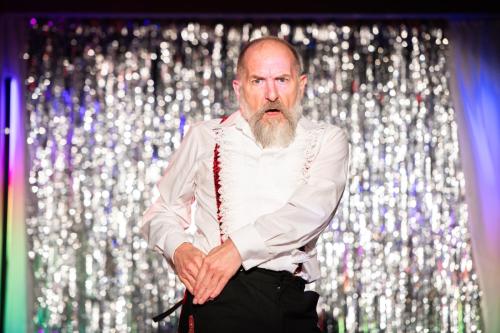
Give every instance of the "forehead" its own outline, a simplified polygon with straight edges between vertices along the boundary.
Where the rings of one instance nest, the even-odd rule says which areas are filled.
[[[281,75],[286,74],[291,75],[293,71],[296,62],[293,53],[288,48],[288,47],[278,42],[272,41],[264,41],[253,46],[247,50],[244,59],[244,67],[247,75]]]

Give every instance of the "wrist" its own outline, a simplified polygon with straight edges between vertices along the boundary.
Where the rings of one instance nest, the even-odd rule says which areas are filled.
[[[189,242],[184,242],[177,246],[177,247],[174,251],[172,258],[174,265],[175,265],[176,258],[179,253],[182,252],[192,246],[193,245]]]
[[[225,246],[229,248],[232,253],[238,258],[241,263],[242,260],[241,255],[239,251],[232,240],[229,237],[224,243]]]

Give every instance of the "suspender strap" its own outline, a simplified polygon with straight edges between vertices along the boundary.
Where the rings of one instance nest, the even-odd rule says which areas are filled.
[[[220,147],[218,143],[216,143],[214,149],[213,165],[214,185],[216,202],[217,210],[217,218],[219,226],[220,240],[221,244],[224,242],[222,228],[221,229],[222,218],[220,208],[221,204],[220,191],[221,186],[219,173],[221,168],[219,159],[220,157]],[[227,116],[224,116],[219,123],[223,123],[227,118]]]

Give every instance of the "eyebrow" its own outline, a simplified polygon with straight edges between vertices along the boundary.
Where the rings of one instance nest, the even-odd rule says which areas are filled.
[[[249,79],[265,79],[266,77],[259,75],[253,74],[249,76]],[[278,75],[277,75],[273,78],[289,78],[293,75],[287,74],[280,74]]]
[[[249,79],[266,79],[262,76],[256,75],[251,75],[250,74]]]

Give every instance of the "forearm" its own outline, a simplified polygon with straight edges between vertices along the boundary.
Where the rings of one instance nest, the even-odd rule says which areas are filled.
[[[303,184],[299,185],[285,205],[272,213],[261,216],[252,223],[228,235],[233,241],[242,258],[243,266],[248,269],[286,253],[291,253],[317,238],[328,225],[336,210],[342,197],[347,179],[349,149],[346,134],[339,130],[332,130],[325,135],[320,151],[311,165],[309,177]]]
[[[311,191],[318,194],[318,188],[306,190],[302,188],[301,195],[297,195],[283,207],[275,212],[261,216],[253,223],[233,232],[228,236],[232,239],[242,258],[242,262],[245,269],[251,268],[274,258],[284,253],[291,253],[317,238],[325,229],[328,225],[340,201],[344,187],[343,185],[336,190],[338,199],[335,203],[318,200],[314,202],[315,206],[311,205],[310,199]],[[308,200],[309,205],[305,206],[301,203],[301,199]],[[326,187],[323,191],[330,191]]]
[[[149,207],[144,214],[140,226],[140,231],[148,243],[148,246],[163,255],[173,268],[173,255],[178,246],[185,242],[192,243],[192,236],[186,230],[189,226],[189,221],[183,215],[189,215],[185,208],[181,207],[168,207],[164,202],[161,196]]]
[[[154,203],[144,212],[140,227],[141,232],[144,236],[148,243],[149,247],[162,254],[173,268],[173,256],[175,251],[179,245],[185,242],[192,242],[192,236],[185,230],[190,226],[191,220],[191,208],[194,198],[194,177],[196,173],[198,157],[198,142],[196,130],[196,126],[193,126],[186,136],[181,145],[172,158],[166,171],[157,184],[158,190],[160,195]]]
[[[176,248],[181,244],[185,242],[192,243],[192,236],[183,229],[176,223],[164,223],[173,217],[163,214],[158,214],[157,216],[143,225],[140,230],[147,242],[149,247],[171,260]]]

